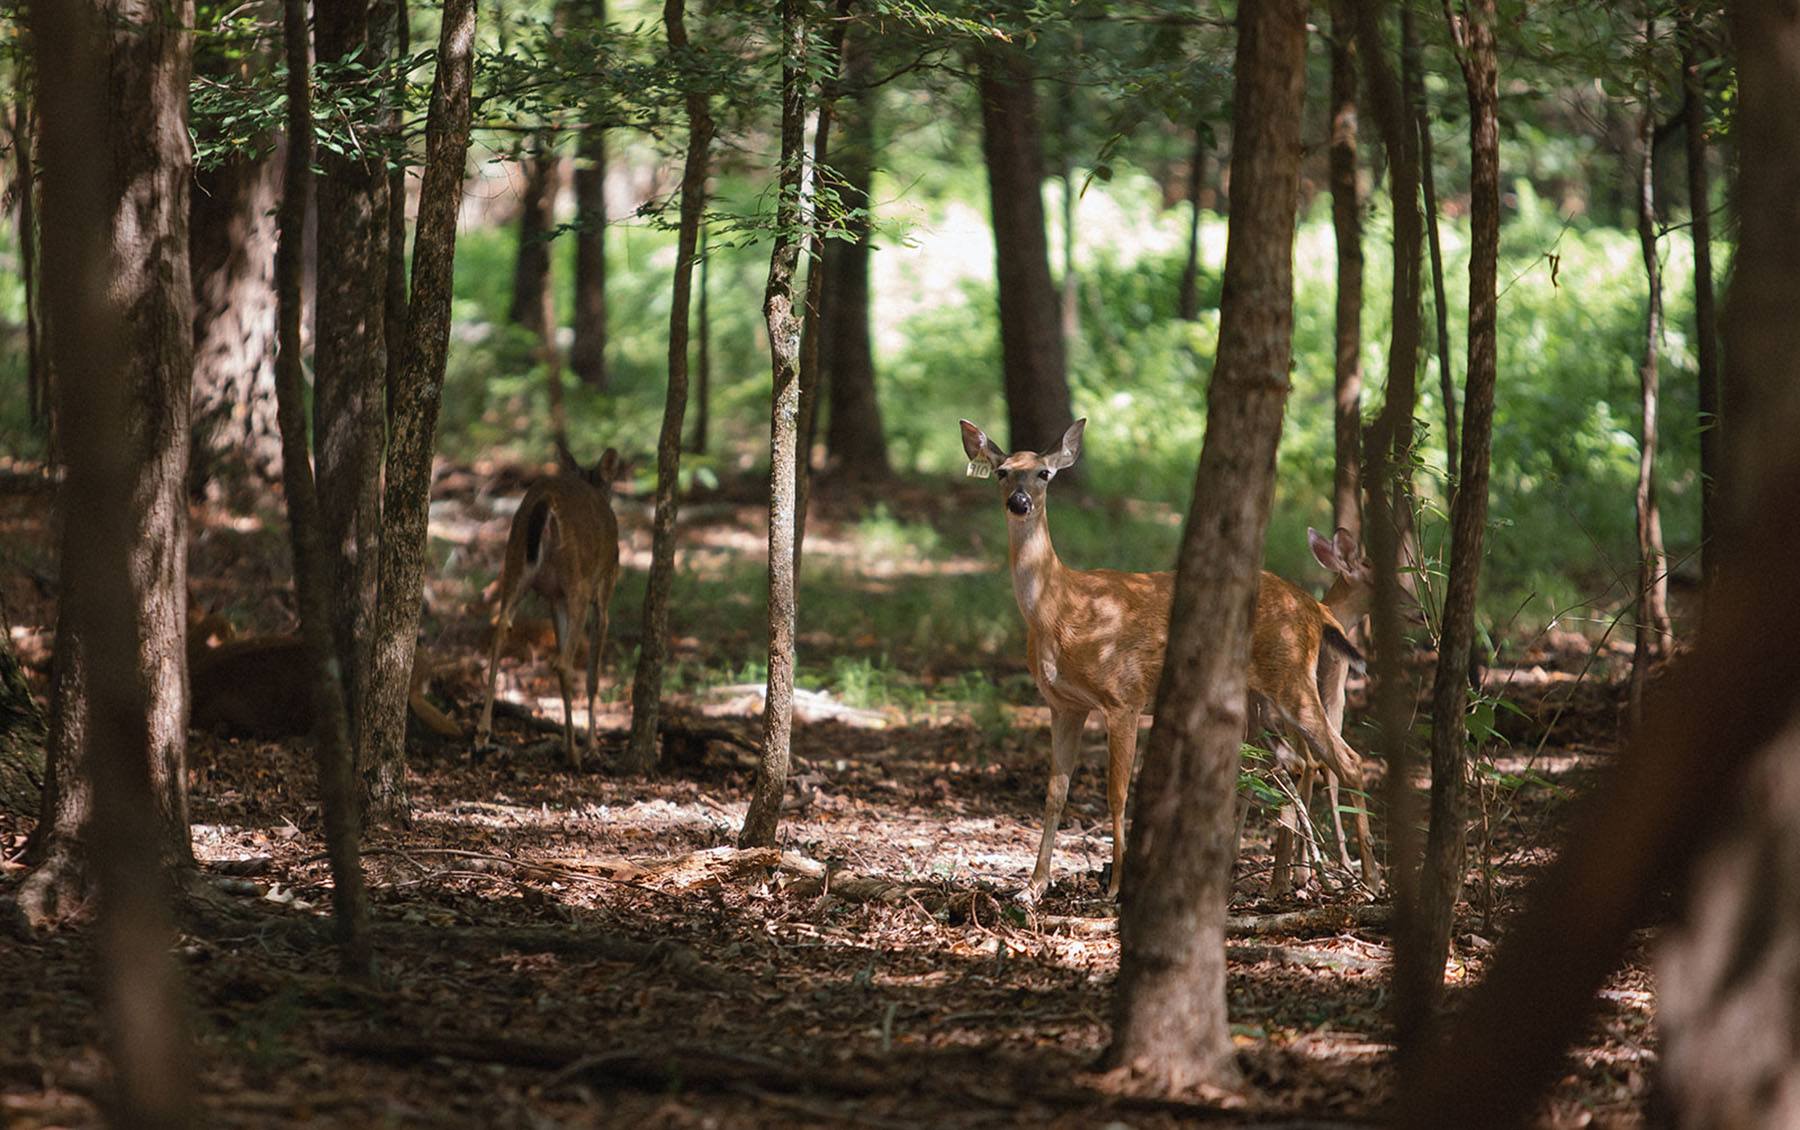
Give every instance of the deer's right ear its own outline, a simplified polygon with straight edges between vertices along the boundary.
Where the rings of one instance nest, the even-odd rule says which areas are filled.
[[[1340,560],[1334,540],[1327,538],[1314,528],[1308,527],[1307,534],[1309,547],[1316,561],[1329,572],[1336,573],[1340,571]]]
[[[609,484],[616,482],[623,468],[623,461],[615,448],[608,447],[603,454],[594,469],[600,479]]]
[[[963,444],[967,457],[972,461],[983,462],[996,466],[1007,458],[1007,454],[991,441],[983,430],[964,418],[960,423]]]

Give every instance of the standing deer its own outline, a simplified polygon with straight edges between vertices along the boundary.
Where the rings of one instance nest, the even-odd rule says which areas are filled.
[[[498,608],[489,659],[487,692],[475,739],[477,746],[486,745],[490,736],[499,652],[521,599],[528,590],[538,592],[551,607],[557,642],[556,666],[564,712],[565,745],[572,768],[581,769],[581,754],[574,735],[571,695],[574,650],[584,626],[590,627],[587,684],[590,750],[594,743],[594,711],[599,663],[608,630],[608,607],[619,572],[618,526],[611,504],[611,488],[622,467],[617,451],[609,447],[592,468],[582,468],[559,442],[560,474],[537,481],[527,490],[512,521],[499,586]]]
[[[1057,556],[1047,527],[1046,492],[1052,478],[1078,460],[1085,418],[1072,425],[1054,451],[1005,453],[969,420],[960,423],[971,474],[997,476],[1008,516],[1009,552],[1014,592],[1027,627],[1027,662],[1052,718],[1051,772],[1047,790],[1043,834],[1033,875],[1020,898],[1034,903],[1048,887],[1055,838],[1086,719],[1096,709],[1104,714],[1108,736],[1107,795],[1113,835],[1113,866],[1107,895],[1116,898],[1122,875],[1125,809],[1136,752],[1138,719],[1155,695],[1166,648],[1174,574],[1069,569]],[[1301,737],[1313,755],[1358,789],[1362,780],[1360,760],[1332,727],[1319,694],[1316,673],[1321,648],[1328,645],[1354,657],[1356,653],[1329,609],[1289,582],[1264,571],[1258,589],[1248,679],[1251,695],[1262,699],[1277,718]],[[1378,874],[1365,812],[1356,818],[1365,873],[1372,883]]]

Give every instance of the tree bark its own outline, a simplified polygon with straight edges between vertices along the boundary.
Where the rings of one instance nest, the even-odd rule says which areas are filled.
[[[20,259],[20,276],[24,294],[26,370],[29,418],[36,426],[50,430],[53,396],[47,361],[42,345],[43,329],[40,316],[41,280],[38,255],[39,227],[36,218],[41,189],[33,145],[38,128],[35,103],[36,65],[28,28],[20,29],[15,58],[14,87],[15,103],[11,126],[18,191],[17,237]]]
[[[695,361],[695,424],[688,448],[691,453],[705,455],[708,449],[710,420],[711,334],[709,288],[709,256],[707,248],[707,226],[702,217],[698,239],[698,298],[695,330],[698,338]]]
[[[1487,514],[1491,440],[1497,364],[1497,269],[1499,241],[1498,95],[1495,0],[1468,0],[1459,17],[1446,12],[1464,78],[1470,113],[1471,217],[1468,350],[1460,467],[1451,507],[1450,563],[1432,697],[1430,822],[1418,883],[1416,912],[1404,925],[1410,931],[1396,951],[1396,1019],[1403,1066],[1416,1062],[1441,994],[1455,905],[1462,888],[1466,847],[1468,750],[1467,720],[1468,674]]]
[[[1665,655],[1673,641],[1667,602],[1667,561],[1664,549],[1655,477],[1659,398],[1659,359],[1662,329],[1662,280],[1657,248],[1654,160],[1654,73],[1647,74],[1639,130],[1638,207],[1637,227],[1647,286],[1644,351],[1640,372],[1640,445],[1634,503],[1638,544],[1638,604],[1630,682],[1631,712],[1635,722],[1639,717],[1650,662]],[[1646,49],[1654,42],[1655,20],[1647,15],[1644,22]]]
[[[1239,7],[1230,219],[1220,341],[1208,396],[1207,431],[1177,574],[1167,656],[1134,809],[1121,909],[1121,959],[1111,1063],[1175,1090],[1199,1084],[1231,1086],[1238,1080],[1226,1023],[1224,929],[1235,840],[1234,791],[1245,719],[1250,623],[1275,475],[1275,459],[1286,398],[1292,324],[1292,239],[1297,204],[1307,5],[1296,0],[1269,0]]]
[[[376,147],[364,146],[320,155],[321,175],[316,184],[317,224],[314,433],[317,483],[328,551],[334,560],[332,586],[339,599],[334,637],[350,710],[353,743],[360,763],[366,755],[360,727],[368,685],[377,591],[378,545],[382,523],[379,492],[387,397],[387,369],[384,319],[387,263],[387,176]],[[314,24],[315,54],[321,65],[352,57],[371,69],[386,62],[384,34],[371,34],[368,0],[317,0]],[[374,91],[367,92],[368,104],[351,118],[359,129],[377,121]]]
[[[1334,358],[1335,444],[1333,507],[1335,526],[1349,530],[1361,544],[1361,319],[1363,300],[1363,259],[1357,149],[1358,132],[1357,71],[1353,0],[1330,0],[1329,176],[1337,254]],[[1197,215],[1199,149],[1197,145],[1193,193]],[[1189,271],[1193,270],[1196,240],[1190,240]],[[1183,316],[1192,318],[1184,304]]]
[[[367,979],[372,973],[368,904],[359,855],[359,807],[343,682],[334,673],[332,629],[334,618],[329,559],[323,552],[323,529],[308,449],[304,403],[304,369],[301,340],[304,269],[304,234],[313,160],[312,119],[305,0],[284,0],[288,155],[283,176],[274,280],[278,299],[277,392],[283,453],[283,475],[301,625],[313,686],[313,737],[327,847],[333,878],[333,912],[341,969],[352,978]]]
[[[36,816],[41,810],[45,777],[45,751],[47,724],[42,711],[33,697],[6,630],[7,626],[0,617],[0,811],[15,816]]]
[[[806,106],[807,27],[804,0],[782,0],[782,140],[776,230],[763,306],[772,353],[771,466],[768,547],[769,587],[768,610],[769,645],[762,746],[752,795],[739,841],[739,847],[774,847],[790,759],[796,609],[794,568],[796,428],[799,406],[798,356],[801,324],[795,306],[794,274],[805,231],[800,199]]]
[[[384,299],[384,325],[386,348],[387,413],[391,423],[408,318],[408,267],[406,241],[406,153],[403,116],[407,74],[404,66],[410,55],[410,18],[407,0],[373,0],[370,17],[376,28],[391,28],[393,58],[398,61],[384,116],[384,127],[391,150],[391,163],[388,173],[386,228],[387,246],[387,266]]]
[[[681,447],[688,390],[689,308],[697,245],[702,235],[707,186],[709,149],[714,129],[707,93],[696,86],[685,94],[689,134],[683,173],[677,251],[672,288],[668,357],[669,377],[657,454],[658,472],[650,575],[647,579],[639,657],[634,675],[632,723],[625,760],[629,771],[648,774],[656,765],[660,699],[667,646],[669,601],[674,569]],[[664,20],[671,58],[680,62],[693,52],[686,30],[684,0],[665,0]]]
[[[1721,421],[1719,415],[1719,369],[1711,242],[1711,196],[1705,118],[1706,85],[1702,70],[1703,54],[1691,15],[1682,7],[1678,15],[1685,94],[1683,110],[1695,280],[1695,336],[1700,426],[1702,573],[1707,589],[1716,577],[1717,488],[1721,469]]]
[[[387,460],[379,575],[381,597],[373,633],[373,654],[361,769],[367,812],[375,818],[404,824],[410,817],[404,762],[408,693],[415,653],[425,570],[432,455],[446,369],[457,224],[470,132],[475,0],[446,0],[437,49],[437,65],[426,123],[426,150],[416,223],[408,321]]]
[[[1044,166],[1029,57],[1017,46],[984,45],[978,52],[983,151],[987,168],[996,251],[996,269],[1004,383],[1011,447],[1036,449],[1051,444],[1073,421],[1057,295],[1050,273],[1041,186]]]
[[[605,353],[607,337],[605,238],[607,221],[604,188],[607,166],[606,131],[596,116],[583,123],[573,181],[576,211],[573,323],[574,336],[569,365],[583,384],[601,392],[608,386]],[[589,17],[594,27],[603,30],[607,22],[605,0],[588,0]]]
[[[843,208],[854,213],[844,221],[851,238],[826,240],[823,256],[824,285],[820,310],[820,353],[829,411],[826,438],[828,456],[835,473],[856,479],[881,480],[892,474],[876,389],[870,320],[871,198],[875,144],[875,98],[868,84],[873,78],[873,49],[866,36],[851,36],[845,45],[843,63],[848,96],[841,102],[842,138],[832,157],[841,181],[837,186]]]
[[[518,245],[515,260],[509,320],[525,328],[541,339],[548,329],[544,319],[544,295],[551,285],[552,268],[550,234],[554,224],[554,204],[560,181],[560,159],[553,147],[551,132],[546,128],[536,133],[530,141],[530,151],[519,159],[523,180],[520,198]]]
[[[143,5],[112,0],[64,1],[27,8],[40,56],[57,62],[42,72],[43,248],[47,305],[57,311],[47,342],[57,374],[63,452],[61,585],[50,781],[41,833],[53,854],[18,893],[28,916],[46,893],[69,890],[53,874],[75,851],[92,870],[100,907],[95,956],[111,1068],[112,1117],[120,1126],[187,1127],[193,1118],[192,1057],[171,946],[169,863],[190,862],[182,768],[185,734],[186,455],[193,340],[187,235],[190,165],[186,113],[194,16],[191,2]]]

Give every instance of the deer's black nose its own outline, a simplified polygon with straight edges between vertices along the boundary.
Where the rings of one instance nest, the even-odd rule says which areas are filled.
[[[1029,515],[1031,508],[1031,500],[1028,494],[1022,490],[1015,490],[1007,496],[1006,504],[1008,509],[1015,515],[1024,516]]]

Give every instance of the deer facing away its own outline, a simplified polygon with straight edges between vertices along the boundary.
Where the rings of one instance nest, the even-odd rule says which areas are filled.
[[[1051,772],[1046,796],[1043,834],[1033,875],[1020,898],[1035,902],[1048,887],[1054,843],[1085,722],[1094,710],[1103,712],[1108,736],[1107,796],[1113,836],[1113,865],[1108,894],[1116,898],[1122,873],[1126,803],[1135,759],[1138,719],[1154,699],[1166,648],[1174,574],[1069,569],[1056,554],[1048,529],[1045,494],[1051,479],[1078,459],[1085,420],[1076,421],[1053,451],[1005,453],[969,420],[961,421],[963,444],[975,474],[985,468],[999,479],[1007,516],[1013,589],[1027,627],[1027,663],[1052,715]],[[1358,789],[1362,781],[1360,760],[1333,728],[1319,694],[1316,673],[1321,648],[1329,646],[1356,655],[1331,611],[1293,584],[1265,572],[1259,582],[1248,683],[1280,720],[1302,738],[1310,754]],[[1365,876],[1373,883],[1378,872],[1364,812],[1356,816]]]
[[[571,697],[574,652],[584,627],[588,629],[587,691],[590,750],[594,740],[594,711],[599,663],[608,630],[608,608],[619,572],[618,524],[611,503],[611,488],[623,465],[616,450],[608,448],[594,467],[584,468],[559,444],[560,474],[538,480],[527,490],[512,520],[500,582],[485,701],[476,731],[476,746],[486,745],[490,737],[499,652],[520,601],[528,591],[540,594],[551,608],[557,639],[556,667],[564,712],[565,747],[572,767],[581,768],[581,753],[574,733]]]

